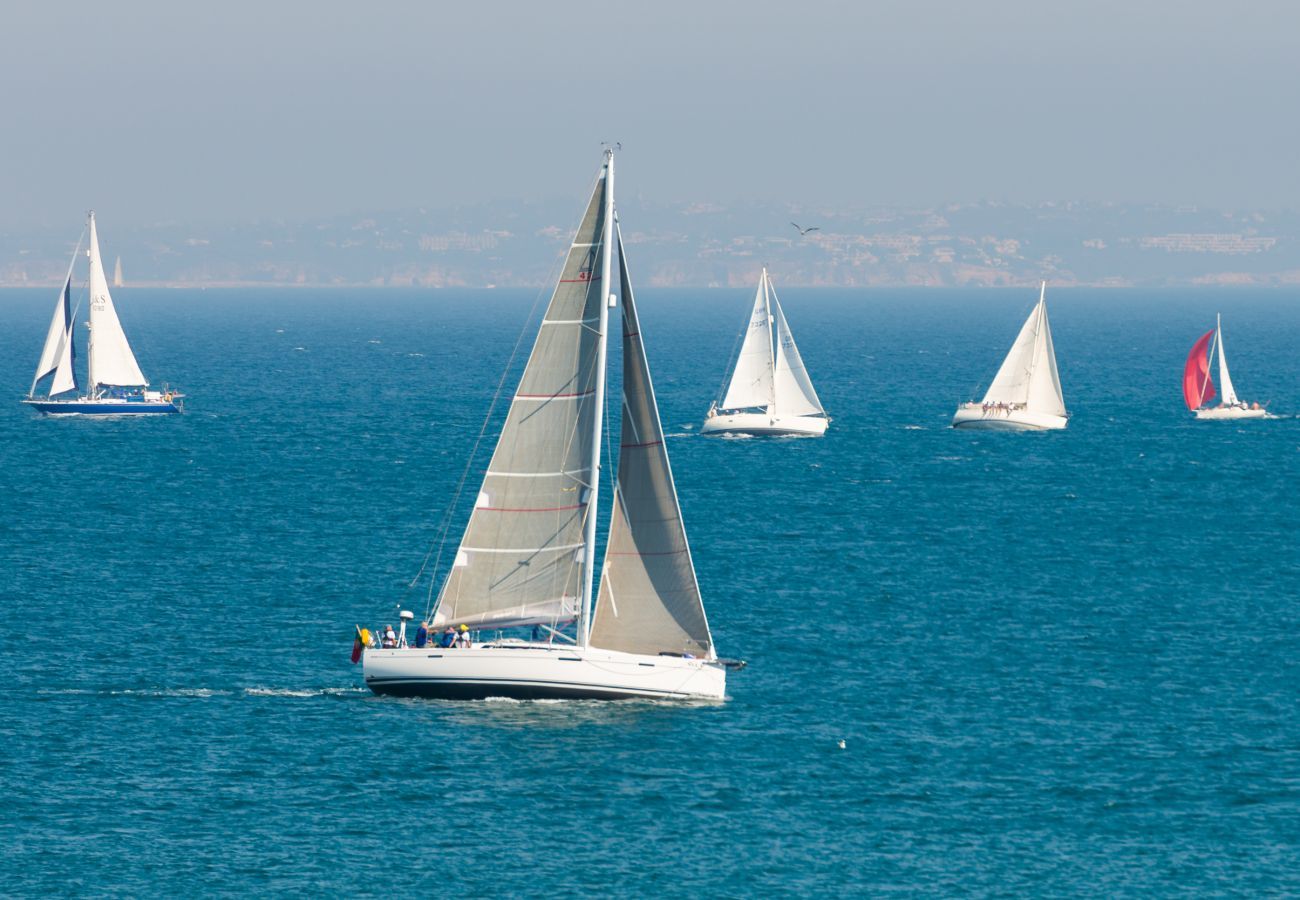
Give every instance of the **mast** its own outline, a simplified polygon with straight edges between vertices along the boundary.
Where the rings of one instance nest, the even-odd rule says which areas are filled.
[[[1026,381],[1026,398],[1025,402],[1027,406],[1043,338],[1043,309],[1045,302],[1045,280],[1040,284],[1040,299],[1035,312],[1036,316],[1035,329],[1035,344],[1034,351],[1030,358],[1029,372]]]
[[[1219,346],[1219,336],[1220,338],[1218,317],[1216,315],[1216,328],[1214,331],[1214,336],[1207,359],[1205,372],[1201,387],[1201,405],[1204,405],[1207,399],[1206,394],[1206,389],[1211,380],[1211,376],[1210,361],[1214,358]]]
[[[590,468],[591,472],[585,523],[583,573],[584,582],[577,638],[579,646],[586,647],[590,638],[596,553],[596,533],[606,379],[606,361],[608,322],[611,300],[610,281],[611,277],[614,210],[613,196],[614,174],[613,148],[607,147],[605,151],[606,161],[603,229],[601,239],[601,285],[593,427]]]
[[[768,411],[770,416],[776,416],[776,381],[775,377],[776,357],[776,343],[779,339],[772,327],[773,319],[771,312],[770,283],[765,266],[762,270],[762,282],[764,301],[764,308],[768,329],[767,349],[769,350],[769,379],[770,395]]]

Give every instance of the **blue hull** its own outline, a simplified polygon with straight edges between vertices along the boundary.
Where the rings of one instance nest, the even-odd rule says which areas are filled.
[[[97,416],[142,415],[162,415],[179,413],[180,409],[171,402],[155,401],[86,402],[80,401],[41,401],[29,400],[24,402],[43,414],[52,415],[93,415]]]

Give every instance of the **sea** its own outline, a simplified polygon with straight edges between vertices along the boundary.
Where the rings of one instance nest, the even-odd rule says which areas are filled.
[[[642,289],[637,301],[700,585],[719,654],[746,660],[722,703],[435,701],[373,697],[349,659],[355,626],[394,623],[400,606],[425,614],[431,585],[449,561],[500,419],[548,291],[347,289],[146,290],[116,290],[118,308],[146,375],[188,394],[184,415],[157,419],[42,419],[22,404],[53,308],[55,290],[0,290],[0,683],[0,895],[747,896],[778,895],[1297,895],[1300,881],[1300,290],[1048,289],[1049,311],[1071,425],[1061,433],[977,434],[947,427],[958,402],[979,397],[1037,298],[1037,289],[780,289],[792,330],[832,422],[824,439],[722,439],[697,434],[752,301],[752,289]],[[1192,421],[1179,392],[1185,355],[1221,311],[1235,384],[1244,399],[1267,402],[1278,418],[1244,423]]]

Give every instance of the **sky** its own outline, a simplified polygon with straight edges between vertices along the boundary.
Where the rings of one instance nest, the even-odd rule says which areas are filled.
[[[1068,200],[1271,209],[1300,207],[1300,4],[1280,2],[986,0],[982,2],[786,0],[656,0],[648,3],[497,0],[462,2],[235,0],[202,4],[157,0],[88,3],[11,0],[0,13],[0,123],[0,228],[79,227],[86,208],[129,224],[296,221],[361,211],[455,206],[481,200],[577,200],[599,165],[601,141],[621,141],[618,190],[661,200],[728,204],[740,200],[838,208],[921,207],[982,200],[1031,203]]]

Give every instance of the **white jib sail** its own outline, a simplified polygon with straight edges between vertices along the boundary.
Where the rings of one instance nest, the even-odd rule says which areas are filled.
[[[774,387],[775,409],[778,414],[795,416],[820,415],[824,412],[793,338],[773,287],[771,293],[771,305],[776,326],[776,355],[774,373]]]
[[[88,358],[89,379],[91,391],[102,385],[119,386],[139,386],[148,384],[140,369],[125,335],[113,304],[101,259],[93,212],[90,217],[90,271],[89,275],[90,323],[90,336]]]
[[[64,333],[61,347],[59,351],[59,361],[48,392],[51,397],[61,393],[76,390],[74,341],[75,325],[75,314],[69,320],[67,329]]]
[[[721,409],[769,408],[774,404],[772,320],[769,307],[767,274],[764,268],[744,339],[729,386],[720,406]]]
[[[565,262],[501,432],[453,564],[439,595],[433,626],[507,627],[533,623],[557,623],[576,618],[583,590],[586,516],[594,500],[591,493],[597,379],[603,377],[598,361],[600,313],[604,295],[600,268],[607,180],[602,170]]]
[[[1239,400],[1230,377],[1224,349],[1224,339],[1221,324],[1221,317],[1216,316],[1219,381],[1219,386],[1222,404],[1230,406],[1239,404]]]
[[[60,292],[32,384],[29,396],[35,393],[36,386],[40,379],[59,368],[71,342],[69,334],[72,321],[70,302],[71,279],[69,276]]]
[[[1040,299],[1040,320],[1039,337],[1034,364],[1031,371],[1027,407],[1030,411],[1065,416],[1066,412],[1045,301]]]
[[[590,639],[591,646],[638,654],[680,653],[713,660],[715,653],[687,540],[666,447],[620,234],[617,244],[621,280],[623,339],[623,400],[618,471],[604,564]]]

